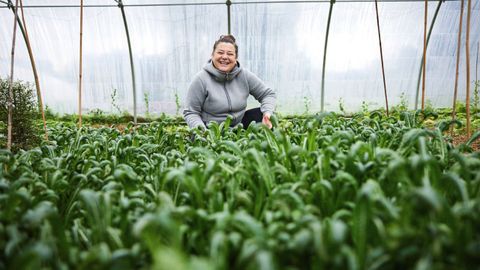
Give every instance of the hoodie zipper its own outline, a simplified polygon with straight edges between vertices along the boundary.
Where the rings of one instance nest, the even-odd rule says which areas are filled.
[[[236,120],[236,117],[233,115],[232,110],[232,106],[230,97],[226,88],[226,82],[225,80],[223,86],[225,94],[227,98],[229,109],[230,115],[232,118],[234,124]]]
[[[223,86],[225,94],[227,98],[229,109],[229,111],[231,114],[232,110],[231,100],[226,88],[226,82],[225,80]]]

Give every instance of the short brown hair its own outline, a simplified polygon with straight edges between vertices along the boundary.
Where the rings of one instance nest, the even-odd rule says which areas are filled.
[[[213,54],[218,44],[222,42],[226,43],[230,43],[230,44],[234,45],[235,49],[235,53],[237,58],[238,56],[238,47],[236,43],[235,37],[232,35],[221,35],[217,41],[215,41],[213,48],[212,54]]]

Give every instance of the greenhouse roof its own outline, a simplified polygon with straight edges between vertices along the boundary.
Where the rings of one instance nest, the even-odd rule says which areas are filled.
[[[326,110],[337,110],[340,104],[353,111],[365,105],[375,108],[384,106],[384,88],[375,5],[374,1],[350,0],[322,1],[232,1],[230,7],[223,1],[176,1],[122,0],[130,35],[133,64],[131,67],[124,23],[117,1],[85,1],[83,24],[83,85],[84,93],[83,110],[100,109],[106,111],[133,110],[133,84],[137,89],[135,96],[141,113],[152,112],[178,113],[182,106],[190,80],[210,57],[213,41],[230,30],[236,36],[239,47],[239,62],[256,74],[278,93],[278,111],[288,113],[320,110],[323,103]],[[75,112],[78,97],[80,13],[78,1],[54,0],[24,0],[24,16],[45,102],[51,108],[60,112]],[[418,106],[422,66],[425,1],[378,1],[378,15],[383,53],[386,87],[390,102],[394,105],[404,101],[412,108]],[[428,104],[437,107],[452,106],[461,1],[445,1],[428,1],[427,27],[430,32],[426,61],[426,97]],[[7,7],[9,1],[0,0],[0,78],[9,77],[13,32],[13,11]],[[478,79],[478,51],[480,36],[480,1],[471,1],[470,42],[470,63],[471,85]],[[27,48],[21,34],[17,33],[14,78],[34,82],[34,77]],[[467,5],[464,4],[459,76],[459,100],[465,99]],[[137,80],[132,82],[132,66]],[[248,106],[255,106],[256,101],[251,100]],[[332,19],[328,25],[329,12]]]

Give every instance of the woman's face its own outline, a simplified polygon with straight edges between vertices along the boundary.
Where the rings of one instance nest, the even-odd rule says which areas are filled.
[[[235,48],[233,44],[224,42],[219,42],[217,46],[212,55],[212,60],[215,67],[219,70],[225,72],[230,72],[235,67],[236,63],[236,59],[237,57],[235,52]]]

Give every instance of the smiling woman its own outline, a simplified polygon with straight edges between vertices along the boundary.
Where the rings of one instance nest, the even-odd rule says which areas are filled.
[[[225,121],[228,117],[232,117],[232,125],[236,125],[242,123],[245,128],[252,122],[261,122],[270,128],[272,127],[270,117],[274,111],[276,98],[275,92],[264,84],[257,76],[245,68],[241,67],[237,59],[238,55],[238,48],[235,39],[232,35],[222,35],[214,44],[211,58],[203,68],[193,79],[188,90],[186,102],[186,107],[183,113],[185,120],[190,128],[200,127],[205,128],[207,123],[212,121],[219,122]],[[250,94],[261,103],[261,107],[246,111],[247,103],[247,99]]]
[[[219,70],[225,72],[230,72],[234,68],[237,63],[238,47],[235,42],[234,36],[221,36],[219,40],[215,42],[213,51],[212,56],[213,65]],[[223,42],[225,41],[231,41],[229,42]]]

